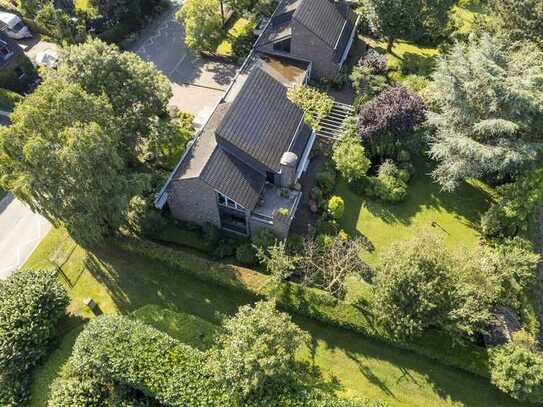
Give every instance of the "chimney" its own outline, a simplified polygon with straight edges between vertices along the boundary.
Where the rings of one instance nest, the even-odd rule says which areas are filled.
[[[290,187],[295,183],[296,179],[296,166],[298,159],[297,155],[292,152],[285,152],[282,156],[280,162],[280,180],[281,187]]]

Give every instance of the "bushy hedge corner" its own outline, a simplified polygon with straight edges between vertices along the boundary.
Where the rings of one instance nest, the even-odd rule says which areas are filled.
[[[24,404],[28,397],[30,371],[47,352],[51,340],[56,334],[57,323],[64,314],[69,301],[66,291],[59,283],[54,272],[50,271],[27,271],[14,273],[6,280],[0,283],[0,406],[19,406]]]

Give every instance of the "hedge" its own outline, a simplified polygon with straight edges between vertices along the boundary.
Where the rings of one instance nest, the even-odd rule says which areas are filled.
[[[50,271],[28,271],[14,273],[5,281],[0,280],[0,406],[16,406],[23,405],[29,396],[29,388],[31,377],[31,370],[47,353],[51,341],[56,335],[58,321],[65,315],[65,309],[69,302],[67,293],[58,281],[55,273]]]
[[[135,321],[123,316],[101,316],[88,324],[77,340],[63,376],[55,381],[49,403],[50,407],[85,406],[106,401],[110,396],[104,395],[104,384],[123,385],[135,389],[167,406],[222,406],[233,405],[223,384],[216,381],[207,368],[208,354],[177,341],[166,334],[139,321]],[[349,407],[362,406],[362,404],[339,399],[313,388],[302,386],[293,386],[292,388],[274,389],[243,402],[244,406],[251,407],[264,406]],[[79,384],[74,380],[74,376],[79,380]]]
[[[324,291],[306,287],[291,283],[271,284],[270,277],[250,269],[211,261],[179,249],[173,249],[150,241],[125,238],[121,238],[113,241],[120,249],[141,255],[152,260],[157,261],[173,269],[189,273],[205,282],[211,282],[220,286],[237,290],[259,297],[270,295],[276,296],[277,304],[283,309],[333,325],[351,330],[370,338],[379,340],[398,348],[408,350],[445,364],[486,378],[490,378],[488,355],[485,349],[466,341],[455,339],[446,333],[435,329],[427,330],[421,337],[409,342],[400,341],[392,337],[383,327],[376,323],[376,317],[368,311],[349,303],[338,300]]]

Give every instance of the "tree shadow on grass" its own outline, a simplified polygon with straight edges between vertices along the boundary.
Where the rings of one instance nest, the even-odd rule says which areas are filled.
[[[220,323],[220,315],[230,315],[235,313],[240,305],[255,302],[255,297],[234,291],[230,291],[214,285],[202,282],[193,276],[185,272],[171,269],[159,263],[151,261],[136,255],[112,248],[102,248],[89,255],[86,261],[86,268],[98,282],[106,288],[111,298],[121,313],[130,313],[145,305],[153,304],[179,312],[193,314],[214,323]]]
[[[350,331],[331,327],[325,324],[299,316],[294,316],[295,321],[305,330],[311,333],[315,344],[313,352],[327,352],[334,357],[328,361],[329,355],[324,358],[338,374],[336,380],[340,383],[346,380],[351,383],[350,389],[356,388],[363,392],[365,380],[380,389],[384,400],[391,399],[406,403],[406,399],[431,402],[427,395],[433,393],[441,402],[430,405],[448,405],[483,406],[519,406],[524,404],[516,402],[495,388],[485,379],[453,368],[447,367],[434,360],[369,339]],[[407,392],[415,391],[420,388],[420,395],[407,396]],[[341,358],[347,358],[351,363],[342,362]],[[354,363],[355,368],[349,367]],[[353,388],[352,383],[357,383]]]
[[[490,207],[492,200],[488,193],[469,183],[464,182],[455,192],[442,191],[429,175],[432,169],[432,164],[419,157],[415,162],[417,174],[408,184],[408,197],[406,201],[398,203],[387,203],[355,194],[346,184],[339,189],[349,189],[345,194],[345,214],[342,222],[351,234],[356,234],[358,220],[364,216],[362,212],[366,210],[374,217],[379,219],[385,223],[391,225],[397,224],[405,226],[412,225],[414,217],[421,212],[428,212],[429,226],[434,223],[441,225],[442,215],[449,215],[456,219],[459,223],[475,230],[479,230],[480,219],[484,212]]]
[[[427,77],[431,75],[434,71],[436,66],[437,59],[437,55],[428,55],[405,52],[402,57],[397,57],[400,61],[399,66],[400,70],[403,75],[417,75]]]

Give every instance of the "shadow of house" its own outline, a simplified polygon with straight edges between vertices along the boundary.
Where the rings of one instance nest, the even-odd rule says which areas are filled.
[[[21,47],[14,41],[8,37],[4,33],[0,32],[0,87],[21,93],[27,91],[37,77],[35,69],[30,60],[24,53]]]

